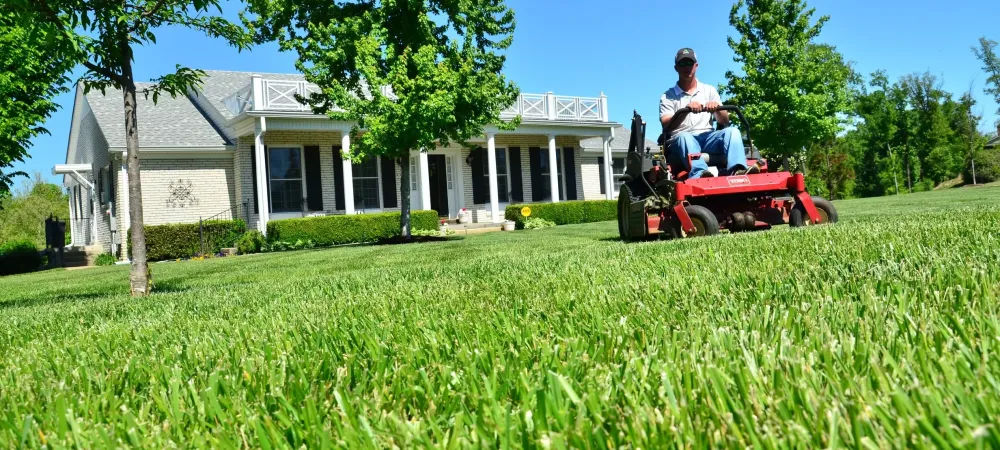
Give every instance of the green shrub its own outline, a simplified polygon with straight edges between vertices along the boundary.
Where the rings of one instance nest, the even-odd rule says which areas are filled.
[[[1000,180],[1000,148],[993,148],[991,149],[983,149],[978,152],[975,161],[976,183],[987,183]],[[963,179],[965,183],[972,184],[971,162],[965,166],[963,173]]]
[[[617,200],[590,200],[588,201],[569,201],[554,203],[521,204],[509,205],[505,211],[505,219],[515,221],[518,229],[524,229],[525,219],[521,214],[522,207],[527,206],[531,209],[530,217],[545,219],[559,225],[584,223],[617,220]]]
[[[27,240],[16,240],[0,245],[0,275],[7,275],[32,272],[38,270],[43,265],[43,259],[38,250],[34,242]]]
[[[152,261],[187,258],[201,253],[201,239],[199,235],[199,223],[189,223],[187,224],[176,224],[145,226],[147,253],[147,260]],[[244,221],[238,220],[220,220],[203,222],[204,234],[205,253],[218,253],[224,246],[233,245],[246,230],[246,225]],[[129,250],[131,256],[131,229],[128,236]]]
[[[114,265],[117,260],[112,253],[105,253],[98,256],[95,260],[95,265],[100,266],[107,266]]]
[[[236,247],[239,254],[252,254],[261,252],[266,242],[264,237],[259,230],[250,230],[245,232],[236,243]]]
[[[267,240],[272,243],[281,242],[288,243],[313,241],[317,245],[331,245],[377,241],[400,235],[400,212],[370,214],[325,216],[278,220],[269,222],[267,228]],[[438,214],[430,209],[411,212],[411,223],[414,230],[425,229],[436,230],[438,225]]]
[[[528,217],[524,222],[524,229],[528,230],[535,229],[541,229],[556,226],[554,222],[541,218],[537,217]]]

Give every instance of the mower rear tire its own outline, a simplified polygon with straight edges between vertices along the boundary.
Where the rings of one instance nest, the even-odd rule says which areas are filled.
[[[832,203],[825,199],[820,197],[811,197],[813,203],[817,209],[821,220],[817,224],[837,223],[838,219],[838,215],[836,210]],[[796,203],[789,215],[789,226],[794,227],[813,225],[801,203]]]
[[[618,226],[620,238],[623,241],[628,241],[632,240],[629,234],[630,226],[629,222],[630,216],[631,190],[627,185],[623,185],[620,189],[617,208],[618,217]]]
[[[687,205],[685,209],[697,231],[685,234],[687,237],[708,236],[718,234],[720,230],[718,220],[714,214],[708,209],[702,206],[696,205]]]

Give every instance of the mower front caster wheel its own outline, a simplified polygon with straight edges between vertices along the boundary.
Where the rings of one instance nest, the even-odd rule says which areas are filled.
[[[720,229],[717,217],[708,209],[702,206],[696,205],[687,205],[685,209],[693,224],[696,229],[693,233],[686,233],[686,237],[707,236],[718,234]]]
[[[820,217],[820,221],[815,224],[821,224],[836,223],[838,220],[838,214],[832,203],[825,199],[820,197],[811,197],[812,201],[815,206]],[[789,225],[792,227],[798,227],[802,226],[813,225],[801,203],[796,203],[789,215]]]

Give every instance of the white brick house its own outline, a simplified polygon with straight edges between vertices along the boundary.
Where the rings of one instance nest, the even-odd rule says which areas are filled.
[[[612,172],[622,173],[629,132],[608,119],[607,97],[568,97],[552,94],[523,94],[504,114],[505,119],[520,113],[522,124],[514,131],[500,131],[489,125],[473,148],[451,147],[412,152],[407,168],[373,156],[357,164],[341,157],[340,149],[349,147],[351,123],[334,121],[313,112],[294,101],[294,93],[304,94],[313,89],[301,75],[208,71],[201,88],[176,99],[162,96],[157,104],[138,96],[138,120],[144,217],[146,225],[187,222],[215,216],[245,218],[250,226],[265,232],[267,221],[316,214],[356,214],[399,210],[400,189],[410,189],[412,208],[437,210],[441,217],[455,218],[463,207],[472,212],[473,222],[501,222],[506,204],[615,198],[617,189]],[[128,222],[127,174],[122,164],[125,149],[124,114],[120,91],[84,93],[78,85],[65,164],[56,165],[54,172],[62,175],[70,196],[73,246],[100,245],[122,257]],[[400,186],[400,170],[411,170],[411,186]]]

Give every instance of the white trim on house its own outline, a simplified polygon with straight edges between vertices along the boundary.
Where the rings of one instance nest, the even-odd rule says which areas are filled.
[[[142,153],[160,153],[164,152],[181,153],[193,153],[216,152],[231,152],[236,150],[236,145],[228,145],[226,146],[215,146],[205,147],[201,146],[183,147],[139,147],[139,151]],[[113,146],[108,148],[110,153],[117,153],[128,150],[123,146]]]

